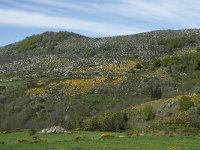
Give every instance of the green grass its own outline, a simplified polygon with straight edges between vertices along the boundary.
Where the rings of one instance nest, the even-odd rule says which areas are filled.
[[[15,132],[17,133],[4,134],[0,134],[0,140],[4,140],[6,144],[0,145],[0,149],[5,150],[33,150],[40,150],[40,149],[44,150],[48,149],[49,150],[55,149],[64,150],[100,150],[104,149],[115,150],[136,150],[134,149],[143,150],[160,150],[158,149],[167,150],[198,150],[200,146],[200,141],[199,143],[200,137],[198,136],[189,136],[191,137],[177,136],[172,137],[164,136],[152,136],[144,135],[146,136],[124,137],[119,137],[119,135],[124,135],[124,133],[113,133],[114,137],[110,138],[101,139],[100,136],[104,133],[100,132],[75,132],[71,134],[48,134],[50,135],[44,134],[45,135],[39,134],[35,135],[41,138],[46,138],[48,142],[28,143],[18,143],[16,139],[31,139],[27,132]],[[76,140],[75,137],[85,137],[81,140]]]

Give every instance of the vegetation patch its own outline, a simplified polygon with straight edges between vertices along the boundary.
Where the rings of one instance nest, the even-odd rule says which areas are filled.
[[[178,102],[179,104],[179,108],[180,110],[185,111],[189,109],[194,106],[194,103],[192,102],[190,97],[186,96],[182,96],[179,100]]]
[[[150,105],[144,105],[142,109],[141,110],[142,118],[147,121],[153,119],[155,117],[155,113],[153,111],[153,107]]]
[[[196,40],[195,37],[189,37],[185,38],[177,38],[167,39],[163,39],[158,42],[160,45],[164,45],[166,49],[167,48],[169,50],[171,50],[177,48],[181,48],[187,45],[189,45],[195,43]]]
[[[188,110],[188,114],[189,120],[193,127],[198,128],[200,128],[200,105],[199,104],[197,105],[192,107]]]

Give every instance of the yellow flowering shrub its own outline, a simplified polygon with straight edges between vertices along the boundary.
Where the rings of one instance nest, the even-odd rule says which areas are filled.
[[[36,85],[41,86],[41,85],[45,85],[47,83],[44,81],[41,80],[37,81]]]
[[[104,83],[109,79],[106,77],[98,77],[94,79],[95,84],[100,84]]]
[[[48,90],[47,90],[43,88],[30,88],[32,89],[28,89],[26,92],[26,94],[30,96],[30,97],[34,97],[34,96],[46,93]]]
[[[100,65],[100,68],[107,70],[109,72],[111,72],[119,74],[123,74],[125,73],[134,67],[138,62],[136,61],[132,61],[128,60],[130,61],[119,63],[121,64],[112,63],[108,63]]]
[[[100,138],[108,138],[115,137],[110,133],[105,133],[101,135]]]
[[[118,84],[124,80],[123,77],[119,76],[120,77],[113,77],[110,81],[107,77],[101,76],[99,77],[98,77],[87,79],[68,79],[60,81],[55,81],[48,84],[47,85],[45,81],[39,81],[38,80],[37,85],[43,86],[39,88],[32,88],[27,90],[26,93],[28,95],[31,97],[33,97],[37,95],[47,93],[45,92],[51,91],[59,87],[60,90],[66,95],[82,95],[87,93],[93,88],[100,85],[100,86],[109,87]]]
[[[113,85],[114,85],[118,84],[124,80],[123,77],[114,77],[111,83]]]
[[[92,87],[93,83],[92,79],[69,79],[71,80],[60,81],[61,85],[62,83],[64,87],[63,86],[63,91],[65,95],[69,95],[76,94],[81,95],[79,94],[84,94]]]

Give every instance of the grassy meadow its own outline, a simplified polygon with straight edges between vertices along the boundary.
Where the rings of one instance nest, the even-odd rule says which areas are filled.
[[[0,140],[1,144],[0,146],[0,150],[59,150],[108,150],[106,149],[113,150],[171,150],[199,150],[200,146],[200,136],[184,136],[176,135],[172,136],[162,135],[157,135],[143,134],[136,136],[137,135],[132,136],[128,136],[124,133],[115,133],[93,132],[89,132],[77,131],[70,134],[37,134],[31,137],[28,132],[0,133]],[[2,142],[3,141],[6,143],[2,144]]]

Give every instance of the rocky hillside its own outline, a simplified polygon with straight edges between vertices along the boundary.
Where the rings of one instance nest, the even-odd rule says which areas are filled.
[[[200,92],[200,47],[200,30],[195,29],[191,30],[176,30],[156,31],[134,35],[110,37],[106,38],[91,38],[68,32],[46,32],[40,35],[35,35],[28,37],[22,41],[0,48],[0,108],[0,130],[9,130],[17,128],[44,128],[56,125],[61,125],[70,128],[83,127],[86,120],[106,112],[117,112],[133,105],[164,98],[170,98],[182,95]]]

